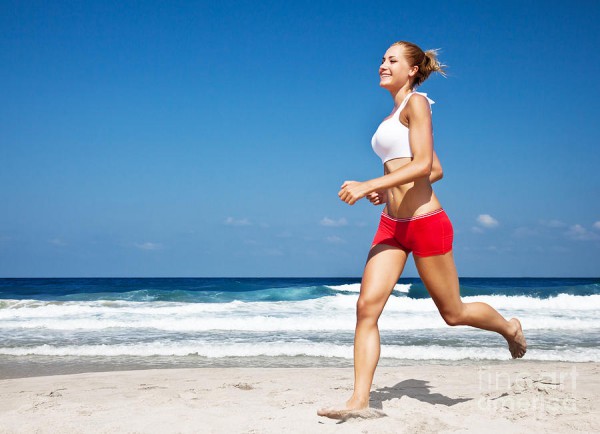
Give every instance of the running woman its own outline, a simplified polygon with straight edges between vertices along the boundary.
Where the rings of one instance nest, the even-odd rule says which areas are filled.
[[[360,293],[357,303],[357,319],[354,342],[354,390],[352,396],[342,405],[318,410],[318,415],[339,419],[368,408],[371,386],[380,354],[380,340],[378,320],[387,301],[405,266],[411,251],[420,277],[444,320],[449,326],[466,325],[499,333],[506,339],[512,358],[522,358],[526,351],[526,342],[519,319],[514,318],[507,320],[488,304],[482,302],[462,303],[459,292],[459,282],[452,253],[453,233],[452,224],[432,188],[432,183],[442,178],[442,168],[434,150],[430,100],[425,94],[415,91],[434,71],[444,75],[443,65],[437,60],[437,50],[423,50],[411,42],[399,41],[388,48],[379,67],[380,87],[389,91],[394,101],[392,113],[379,126],[372,139],[372,147],[383,163],[384,175],[364,182],[345,181],[338,194],[341,200],[350,205],[365,197],[375,205],[385,204],[368,256],[362,279]]]

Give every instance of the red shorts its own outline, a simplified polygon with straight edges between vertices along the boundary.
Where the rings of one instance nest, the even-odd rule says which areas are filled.
[[[402,249],[408,253],[412,252],[419,256],[429,256],[445,254],[452,249],[453,237],[453,227],[445,211],[441,208],[431,212],[409,218],[394,218],[382,212],[380,223],[371,246],[382,244],[390,245]]]

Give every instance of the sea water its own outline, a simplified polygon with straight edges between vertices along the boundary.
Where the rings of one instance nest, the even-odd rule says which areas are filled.
[[[49,365],[66,367],[83,363],[101,368],[224,366],[352,366],[356,303],[360,289],[360,278],[50,278],[22,279],[0,279],[0,377],[12,377],[17,366],[22,368]],[[486,302],[507,318],[519,317],[528,343],[526,360],[583,362],[600,360],[600,279],[514,278],[460,278],[460,294],[463,302]],[[499,334],[466,326],[451,327],[446,324],[419,279],[403,278],[393,289],[379,322],[382,343],[381,364],[390,365],[416,362],[499,361],[511,359],[506,342]]]

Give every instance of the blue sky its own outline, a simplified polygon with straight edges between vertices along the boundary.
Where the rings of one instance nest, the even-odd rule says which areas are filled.
[[[365,200],[351,207],[337,199],[338,187],[347,179],[364,180],[381,175],[381,163],[370,148],[371,135],[394,104],[388,93],[378,87],[378,64],[387,47],[396,40],[411,40],[425,49],[440,48],[440,60],[449,65],[447,79],[435,74],[418,89],[432,99],[435,145],[446,176],[433,186],[455,228],[454,255],[460,276],[600,276],[600,182],[598,57],[600,5],[597,1],[492,2],[460,1],[398,2],[363,1],[115,2],[16,2],[0,1],[0,165],[0,277],[109,276],[360,276],[381,210]],[[411,259],[404,276],[417,276]]]

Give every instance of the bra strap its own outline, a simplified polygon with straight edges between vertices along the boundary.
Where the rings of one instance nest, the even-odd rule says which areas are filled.
[[[413,91],[408,94],[402,102],[398,109],[398,111],[401,111],[404,106],[405,106],[408,101],[408,100],[413,93],[416,93]]]
[[[416,93],[425,96],[428,101],[430,105],[430,106],[436,102],[427,97],[427,93],[417,92],[418,91],[414,91],[410,93],[405,97],[405,98],[398,109],[398,114],[406,104],[408,101],[411,95]]]

